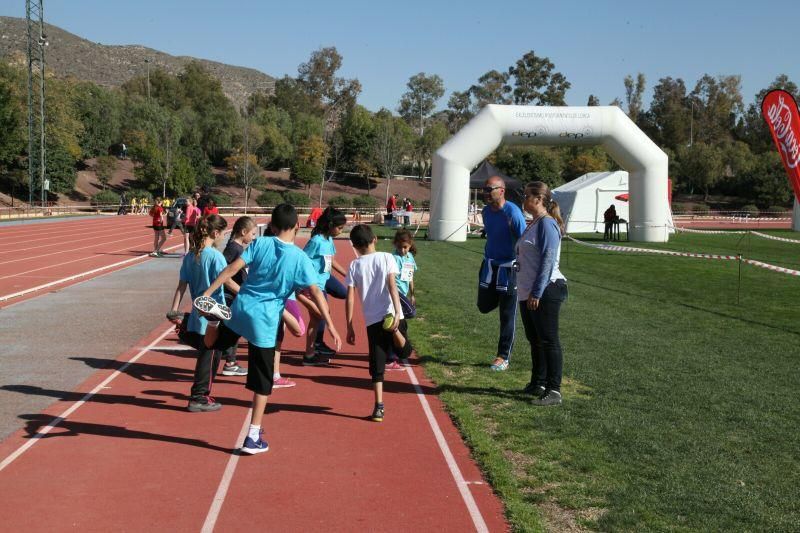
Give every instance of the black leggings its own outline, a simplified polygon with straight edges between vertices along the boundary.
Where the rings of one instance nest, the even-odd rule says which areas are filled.
[[[527,308],[527,301],[519,301],[521,317],[527,338],[530,344],[532,364],[531,385],[542,386],[549,390],[560,391],[562,378],[563,355],[559,335],[559,316],[561,304],[566,300],[568,292],[566,283],[562,280],[558,280],[548,285],[540,299],[538,309],[534,311]]]

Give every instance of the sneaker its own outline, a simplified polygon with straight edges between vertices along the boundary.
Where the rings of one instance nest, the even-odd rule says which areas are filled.
[[[408,359],[400,359],[400,362],[401,366],[406,367],[410,367],[411,365],[410,360]]]
[[[203,314],[212,316],[222,320],[229,320],[231,317],[231,313],[230,308],[215,301],[213,298],[205,296],[200,296],[195,299],[193,304],[195,308]]]
[[[260,437],[263,433],[263,429],[260,430],[258,439],[254,441],[249,435],[245,439],[243,446],[240,448],[240,452],[251,455],[262,453],[268,451],[269,447],[268,443]]]
[[[248,373],[248,369],[235,363],[231,365],[225,364],[222,371],[222,376],[246,376]]]
[[[159,256],[158,252],[154,251],[149,254],[150,257],[159,257]]]
[[[405,368],[399,364],[396,360],[391,362],[391,363],[386,365],[386,370],[402,370]]]
[[[320,366],[329,364],[329,359],[319,354],[315,353],[312,357],[303,356],[303,366]]]
[[[528,383],[521,392],[537,397],[535,398],[540,398],[545,395],[546,391],[545,387],[541,385],[535,385],[531,383]]]
[[[377,422],[382,422],[384,417],[384,408],[376,405],[374,410],[370,418],[372,421]]]
[[[208,412],[217,411],[221,409],[222,405],[214,400],[211,396],[207,396],[200,400],[190,400],[187,407],[188,411],[193,412]]]
[[[509,366],[509,361],[499,358],[497,358],[494,363],[490,366],[491,370],[496,372],[503,371],[507,370]]]
[[[273,388],[288,388],[295,387],[296,383],[285,377],[281,377],[274,380],[273,384]]]
[[[328,357],[335,355],[337,352],[333,349],[323,342],[322,342],[315,345],[315,351],[320,354],[330,356]]]
[[[157,257],[164,257],[168,254],[166,254],[162,251],[158,251],[157,253],[156,251]]]
[[[543,406],[547,406],[560,405],[562,402],[562,397],[559,391],[549,390],[539,398],[532,400],[532,405]]]

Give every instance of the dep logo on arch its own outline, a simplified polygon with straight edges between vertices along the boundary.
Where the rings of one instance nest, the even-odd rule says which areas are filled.
[[[559,134],[559,137],[564,139],[577,140],[583,139],[592,136],[593,132],[592,127],[588,127],[579,132],[563,132]]]

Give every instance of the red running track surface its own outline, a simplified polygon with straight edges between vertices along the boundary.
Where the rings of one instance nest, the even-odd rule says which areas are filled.
[[[33,297],[56,287],[61,287],[151,259],[146,255],[153,250],[154,231],[147,225],[151,222],[150,217],[129,215],[64,221],[45,222],[33,224],[0,226],[0,249],[4,252],[0,258],[0,307]],[[176,253],[182,253],[183,236],[177,229],[164,245],[164,249]]]
[[[75,392],[48,391],[45,387],[37,393],[63,398],[42,413],[24,414],[26,428],[0,443],[0,486],[6,487],[0,507],[0,522],[5,530],[48,531],[70,529],[81,531],[306,531],[316,529],[328,531],[507,531],[502,505],[486,483],[420,367],[387,373],[385,389],[386,419],[382,424],[367,421],[373,404],[363,320],[356,321],[357,345],[344,347],[330,367],[302,367],[299,358],[301,339],[287,339],[282,374],[298,382],[296,388],[275,390],[263,421],[270,451],[256,456],[240,456],[231,450],[241,445],[241,434],[249,420],[250,393],[243,388],[243,378],[218,377],[212,393],[225,407],[216,413],[187,413],[185,409],[195,361],[194,352],[179,347],[166,323],[120,357],[112,368],[98,371]],[[342,301],[333,301],[334,322],[344,334]],[[342,264],[354,256],[346,241],[337,241]],[[430,407],[432,426],[423,407],[423,399]],[[246,358],[246,347],[241,344],[238,357]],[[412,375],[420,384],[420,395],[412,384]]]

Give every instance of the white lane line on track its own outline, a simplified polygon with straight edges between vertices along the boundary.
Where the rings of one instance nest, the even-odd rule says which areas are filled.
[[[133,357],[94,388],[62,413],[54,420],[41,429],[26,442],[7,457],[0,464],[0,472],[12,463],[69,416],[88,401],[96,394],[127,369],[131,364],[135,362],[151,349],[149,348],[160,342],[170,333],[174,331],[174,326],[171,326],[151,343],[140,351]]]
[[[231,483],[241,453],[238,448],[243,441],[248,431],[252,412],[249,408],[242,427],[233,448],[233,452],[228,462],[206,518],[200,533],[211,533],[214,529],[217,520]]]
[[[96,230],[108,230],[113,228],[124,229],[147,226],[147,220],[141,218],[137,221],[103,220],[94,219],[84,221],[79,224],[73,224],[69,226],[62,222],[55,222],[51,225],[45,226],[39,225],[35,232],[32,227],[28,230],[22,229],[26,226],[19,226],[0,228],[0,240],[17,239],[21,236],[25,238],[44,237],[52,235],[59,235],[64,236],[83,232],[89,229]]]
[[[16,259],[0,262],[0,266],[6,265],[12,263],[27,261],[47,257],[51,257],[60,254],[70,253],[81,250],[84,250],[101,247],[104,243],[94,243],[90,245],[51,252],[40,255],[24,257]],[[143,237],[138,235],[123,239],[117,239],[108,243],[109,244],[116,244],[128,241],[139,240]],[[129,248],[125,248],[112,251],[110,253],[129,250]],[[110,252],[96,252],[101,254]],[[11,276],[3,276],[7,278]],[[146,247],[146,244],[141,245]]]
[[[481,533],[488,533],[488,528],[472,495],[469,489],[469,484],[464,478],[459,468],[443,434],[440,427],[433,414],[430,406],[420,386],[413,369],[410,367],[406,369],[426,416],[438,444],[469,512],[476,530]]]
[[[29,239],[24,241],[25,245],[31,244],[37,241],[51,241],[37,244],[27,248],[14,248],[15,254],[21,252],[33,250],[38,250],[53,246],[62,247],[88,241],[96,241],[102,237],[119,236],[121,230],[117,229],[108,229],[110,230],[93,232],[88,236],[76,239],[66,240],[71,236],[55,236],[38,239]],[[12,243],[18,245],[23,243]],[[117,242],[117,240],[113,240],[112,242]]]
[[[144,259],[149,258],[149,254],[144,254],[132,258],[73,275],[21,291],[7,295],[0,296],[0,303],[51,287],[78,279],[84,277],[88,276],[123,265]],[[164,249],[170,250],[184,246],[181,244]],[[49,266],[44,268],[51,268],[62,264]],[[7,277],[16,277],[24,272],[17,275]]]

